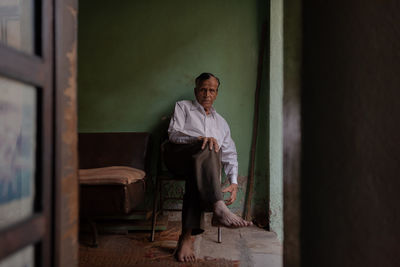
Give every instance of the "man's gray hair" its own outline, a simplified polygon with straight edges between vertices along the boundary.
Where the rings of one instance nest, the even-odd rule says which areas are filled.
[[[211,78],[212,77],[213,77],[217,80],[218,84],[217,90],[220,85],[220,81],[219,78],[214,75],[215,74],[205,72],[203,73],[202,73],[195,79],[195,83],[196,87],[197,88],[200,83]]]

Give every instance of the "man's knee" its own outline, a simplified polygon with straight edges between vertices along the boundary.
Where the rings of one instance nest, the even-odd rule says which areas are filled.
[[[200,148],[199,152],[194,155],[193,157],[195,165],[199,166],[199,164],[203,166],[211,166],[220,167],[221,163],[221,151],[215,152],[214,150],[210,150],[208,147],[203,149]]]
[[[201,155],[207,158],[213,158],[220,159],[221,157],[221,151],[220,149],[217,153],[214,149],[212,150],[210,150],[208,146],[202,149],[200,144],[200,146],[197,148],[196,148],[198,152],[194,156]]]

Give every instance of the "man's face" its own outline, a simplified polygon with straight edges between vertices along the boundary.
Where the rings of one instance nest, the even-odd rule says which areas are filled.
[[[197,86],[194,90],[195,90],[195,95],[197,100],[204,108],[207,111],[211,108],[218,94],[218,81],[214,77],[210,77],[212,78],[205,80],[199,84]]]

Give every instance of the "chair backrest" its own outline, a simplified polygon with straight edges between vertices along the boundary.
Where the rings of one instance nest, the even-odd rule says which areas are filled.
[[[105,132],[101,133],[79,133],[79,167],[83,169],[104,167],[113,166],[128,166],[143,170],[149,173],[150,136],[150,133],[128,132]]]

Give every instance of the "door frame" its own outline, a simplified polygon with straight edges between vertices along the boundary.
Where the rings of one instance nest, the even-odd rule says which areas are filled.
[[[54,266],[63,266],[67,267],[78,266],[78,247],[79,206],[78,165],[77,140],[77,34],[78,12],[78,0],[54,0],[55,26],[55,36],[54,40],[55,46],[55,69],[54,73],[55,81],[55,167],[54,199],[55,201],[54,210]]]
[[[35,245],[35,266],[78,266],[78,202],[77,157],[76,75],[77,63],[77,12],[78,2],[74,0],[35,0],[34,5],[34,42],[35,46],[33,56],[0,43],[0,75],[35,87],[37,94],[37,120],[36,161],[34,214],[25,220],[16,223],[0,231],[0,260],[20,250],[28,245]]]
[[[284,56],[283,66],[284,72],[283,113],[283,172],[284,194],[284,258],[283,262],[285,267],[297,267],[301,266],[301,177],[302,145],[302,125],[301,108],[302,78],[301,80],[302,68],[302,1],[288,0],[282,0],[284,5],[283,23],[284,25],[284,44],[283,42]]]
[[[53,67],[53,4],[51,0],[44,0],[40,1],[33,1],[33,9],[32,7],[34,25],[33,30],[33,53],[29,54],[0,43],[0,76],[35,87],[36,100],[36,147],[34,185],[35,191],[33,212],[31,216],[0,231],[0,259],[3,259],[29,245],[35,245],[35,264],[50,266],[51,258],[52,226],[52,207],[51,203],[53,160],[53,95],[54,91],[52,71]]]

